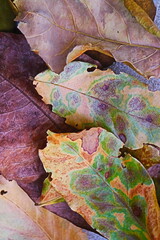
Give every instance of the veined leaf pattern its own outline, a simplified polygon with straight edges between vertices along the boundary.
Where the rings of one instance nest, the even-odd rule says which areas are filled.
[[[75,46],[80,45],[92,44],[94,47],[98,47],[106,52],[109,51],[116,61],[126,63],[135,68],[139,72],[149,78],[151,76],[160,77],[160,67],[159,63],[160,53],[160,42],[158,37],[151,34],[142,27],[130,13],[124,5],[124,0],[70,0],[40,0],[36,1],[30,0],[14,0],[15,3],[18,8],[19,12],[17,19],[19,22],[19,28],[26,37],[32,49],[38,53],[52,70],[58,73],[62,71],[66,63],[66,58],[68,54]],[[155,29],[156,27],[153,22],[150,25],[150,29]],[[157,36],[160,32],[157,28],[156,32]],[[143,17],[140,17],[141,21],[143,22]]]
[[[129,155],[118,158],[119,150],[123,145],[121,141],[117,139],[114,135],[101,128],[92,128],[89,130],[84,130],[78,133],[58,134],[48,131],[48,143],[46,148],[38,152],[45,168],[52,172],[52,178],[51,183],[57,192],[60,192],[72,209],[82,215],[90,225],[107,238],[111,240],[137,239],[142,240],[160,240],[160,214],[155,192],[155,188],[152,180],[143,166],[134,158]]]
[[[160,137],[160,92],[153,92],[149,91],[146,85],[133,77],[124,73],[117,75],[110,70],[104,71],[98,69],[91,71],[96,67],[93,65],[88,63],[78,62],[72,62],[66,66],[63,72],[59,75],[49,70],[46,71],[36,76],[36,80],[35,82],[38,93],[42,96],[45,103],[52,104],[52,110],[62,117],[66,118],[66,123],[80,129],[95,127],[102,127],[111,132],[125,143],[125,146],[131,148],[141,148],[144,142],[160,146],[159,135]]]

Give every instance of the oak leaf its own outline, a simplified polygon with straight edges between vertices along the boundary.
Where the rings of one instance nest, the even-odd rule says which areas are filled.
[[[160,74],[159,57],[160,59],[160,40],[155,36],[146,31],[136,20],[124,6],[124,1],[120,0],[116,1],[108,0],[77,0],[66,0],[68,1],[60,0],[35,1],[29,0],[15,0],[15,3],[19,11],[17,21],[20,21],[19,28],[24,34],[32,49],[38,53],[52,70],[58,73],[62,71],[66,63],[66,58],[69,52],[76,46],[89,44],[98,48],[105,53],[109,51],[109,56],[112,56],[116,61],[126,63],[134,68],[146,77],[154,76],[158,78]],[[155,28],[154,23],[152,23],[152,29]],[[160,31],[157,29],[157,36]]]
[[[78,133],[74,133],[58,134],[48,131],[48,143],[45,149],[39,151],[40,157],[44,165],[45,169],[52,173],[50,182],[57,192],[61,194],[73,210],[81,214],[89,224],[104,236],[109,239],[125,239],[160,240],[160,212],[155,192],[155,188],[152,180],[143,166],[134,158],[129,155],[118,158],[119,150],[124,144],[112,134],[101,128],[92,128],[89,130],[84,130]]]
[[[45,209],[35,206],[34,203],[27,195],[17,184],[15,181],[8,181],[0,175],[0,206],[1,204],[0,213],[0,223],[1,227],[0,238],[4,240],[12,239],[15,240],[25,239],[26,240],[66,240],[70,239],[75,240],[88,240],[87,234],[83,233],[81,229],[76,227],[70,223],[68,221],[57,216]]]
[[[160,104],[159,100],[160,96],[160,91],[152,92],[148,90],[147,85],[139,81],[135,78],[124,73],[115,75],[111,70],[102,71],[96,68],[96,66],[88,63],[80,62],[75,61],[67,65],[62,73],[58,75],[50,70],[47,70],[37,76],[35,82],[38,93],[43,97],[43,101],[48,104],[52,104],[52,111],[62,117],[66,117],[66,123],[79,129],[94,127],[102,127],[111,132],[125,143],[125,146],[129,148],[135,149],[143,147],[143,143],[147,143],[154,144],[160,147],[159,134],[160,136]]]

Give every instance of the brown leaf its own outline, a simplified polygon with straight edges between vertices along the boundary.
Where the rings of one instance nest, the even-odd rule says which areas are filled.
[[[77,45],[90,45],[100,49],[102,53],[109,51],[110,56],[114,57],[116,61],[126,63],[148,78],[151,76],[160,77],[160,72],[159,63],[160,53],[159,49],[160,43],[159,39],[145,30],[131,15],[127,9],[126,9],[122,0],[115,1],[109,0],[88,0],[84,1],[66,0],[68,1],[61,0],[57,1],[53,0],[33,2],[32,0],[14,0],[19,10],[19,14],[16,20],[20,21],[19,27],[26,37],[33,50],[37,52],[51,68],[54,72],[61,72],[66,64],[66,58],[69,52]]]
[[[146,1],[142,0],[133,0],[149,15],[149,16],[153,21],[156,14],[156,8],[154,4],[153,0],[144,0]]]
[[[152,34],[154,34],[156,36],[160,37],[160,31],[146,12],[145,10],[149,11],[148,10],[146,6],[146,5],[149,7],[150,7],[152,14],[152,9],[154,12],[153,2],[151,1],[150,0],[145,3],[147,4],[142,4],[142,2],[137,0],[138,1],[132,0],[124,0],[124,4],[129,11],[144,28],[145,29]]]
[[[23,239],[28,240],[32,239],[33,240],[66,240],[70,239],[75,240],[88,240],[87,234],[83,233],[81,229],[76,227],[67,221],[57,216],[43,208],[36,207],[33,202],[21,188],[17,184],[15,181],[10,182],[1,176],[0,177],[0,202],[1,206],[0,210],[1,222],[1,227],[2,227],[0,235],[3,240],[15,239],[18,240]]]
[[[38,149],[44,147],[46,142],[46,130],[51,129],[57,132],[65,132],[71,130],[71,128],[64,124],[64,120],[52,113],[47,105],[42,102],[41,99],[34,89],[32,81],[28,79],[33,77],[38,73],[47,67],[44,63],[37,55],[30,51],[30,49],[24,37],[20,35],[0,33],[0,83],[1,87],[0,98],[0,107],[1,111],[0,126],[0,130],[1,134],[0,139],[0,173],[8,179],[15,179],[19,184],[33,199],[37,199],[41,192],[42,184],[43,180],[46,175],[41,162],[38,156]],[[64,217],[78,225],[88,229],[91,229],[81,217],[70,209],[66,203],[62,203],[49,207],[52,211],[63,217]]]

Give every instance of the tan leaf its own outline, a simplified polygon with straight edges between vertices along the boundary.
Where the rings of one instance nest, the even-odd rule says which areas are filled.
[[[88,239],[85,233],[83,233],[81,229],[76,227],[67,221],[55,215],[44,208],[36,207],[33,202],[21,188],[17,184],[15,181],[10,182],[1,176],[0,177],[0,206],[1,204],[0,213],[0,223],[1,229],[0,238],[4,240],[10,240],[8,239],[19,240],[23,240],[21,239],[30,240],[66,240],[70,239],[75,240],[86,240]]]
[[[26,37],[33,50],[36,51],[55,72],[61,72],[65,65],[67,55],[76,45],[86,45],[90,44],[94,47],[100,48],[104,52],[109,51],[109,55],[112,55],[115,59],[117,61],[126,63],[134,68],[139,72],[149,78],[151,76],[160,77],[160,68],[159,63],[160,53],[159,49],[160,43],[159,39],[145,30],[131,15],[124,5],[124,1],[120,0],[115,1],[109,0],[76,0],[58,0],[37,1],[27,0],[14,0],[19,10],[19,14],[16,20],[20,21],[19,27]]]

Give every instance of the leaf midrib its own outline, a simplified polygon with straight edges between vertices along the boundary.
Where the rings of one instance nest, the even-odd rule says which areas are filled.
[[[131,43],[124,42],[116,40],[114,40],[107,38],[100,37],[91,35],[84,32],[79,31],[63,27],[64,26],[60,25],[57,23],[53,21],[52,21],[43,15],[39,13],[35,12],[37,13],[31,11],[27,11],[27,14],[36,15],[40,16],[41,17],[46,19],[49,23],[54,25],[59,28],[66,31],[81,35],[95,39],[100,41],[109,42],[117,44],[122,45],[133,47],[146,48],[152,49],[156,49],[160,50],[160,47],[156,47],[144,45],[139,45]],[[34,36],[27,36],[27,35],[25,36],[29,39],[30,38],[34,38]]]

